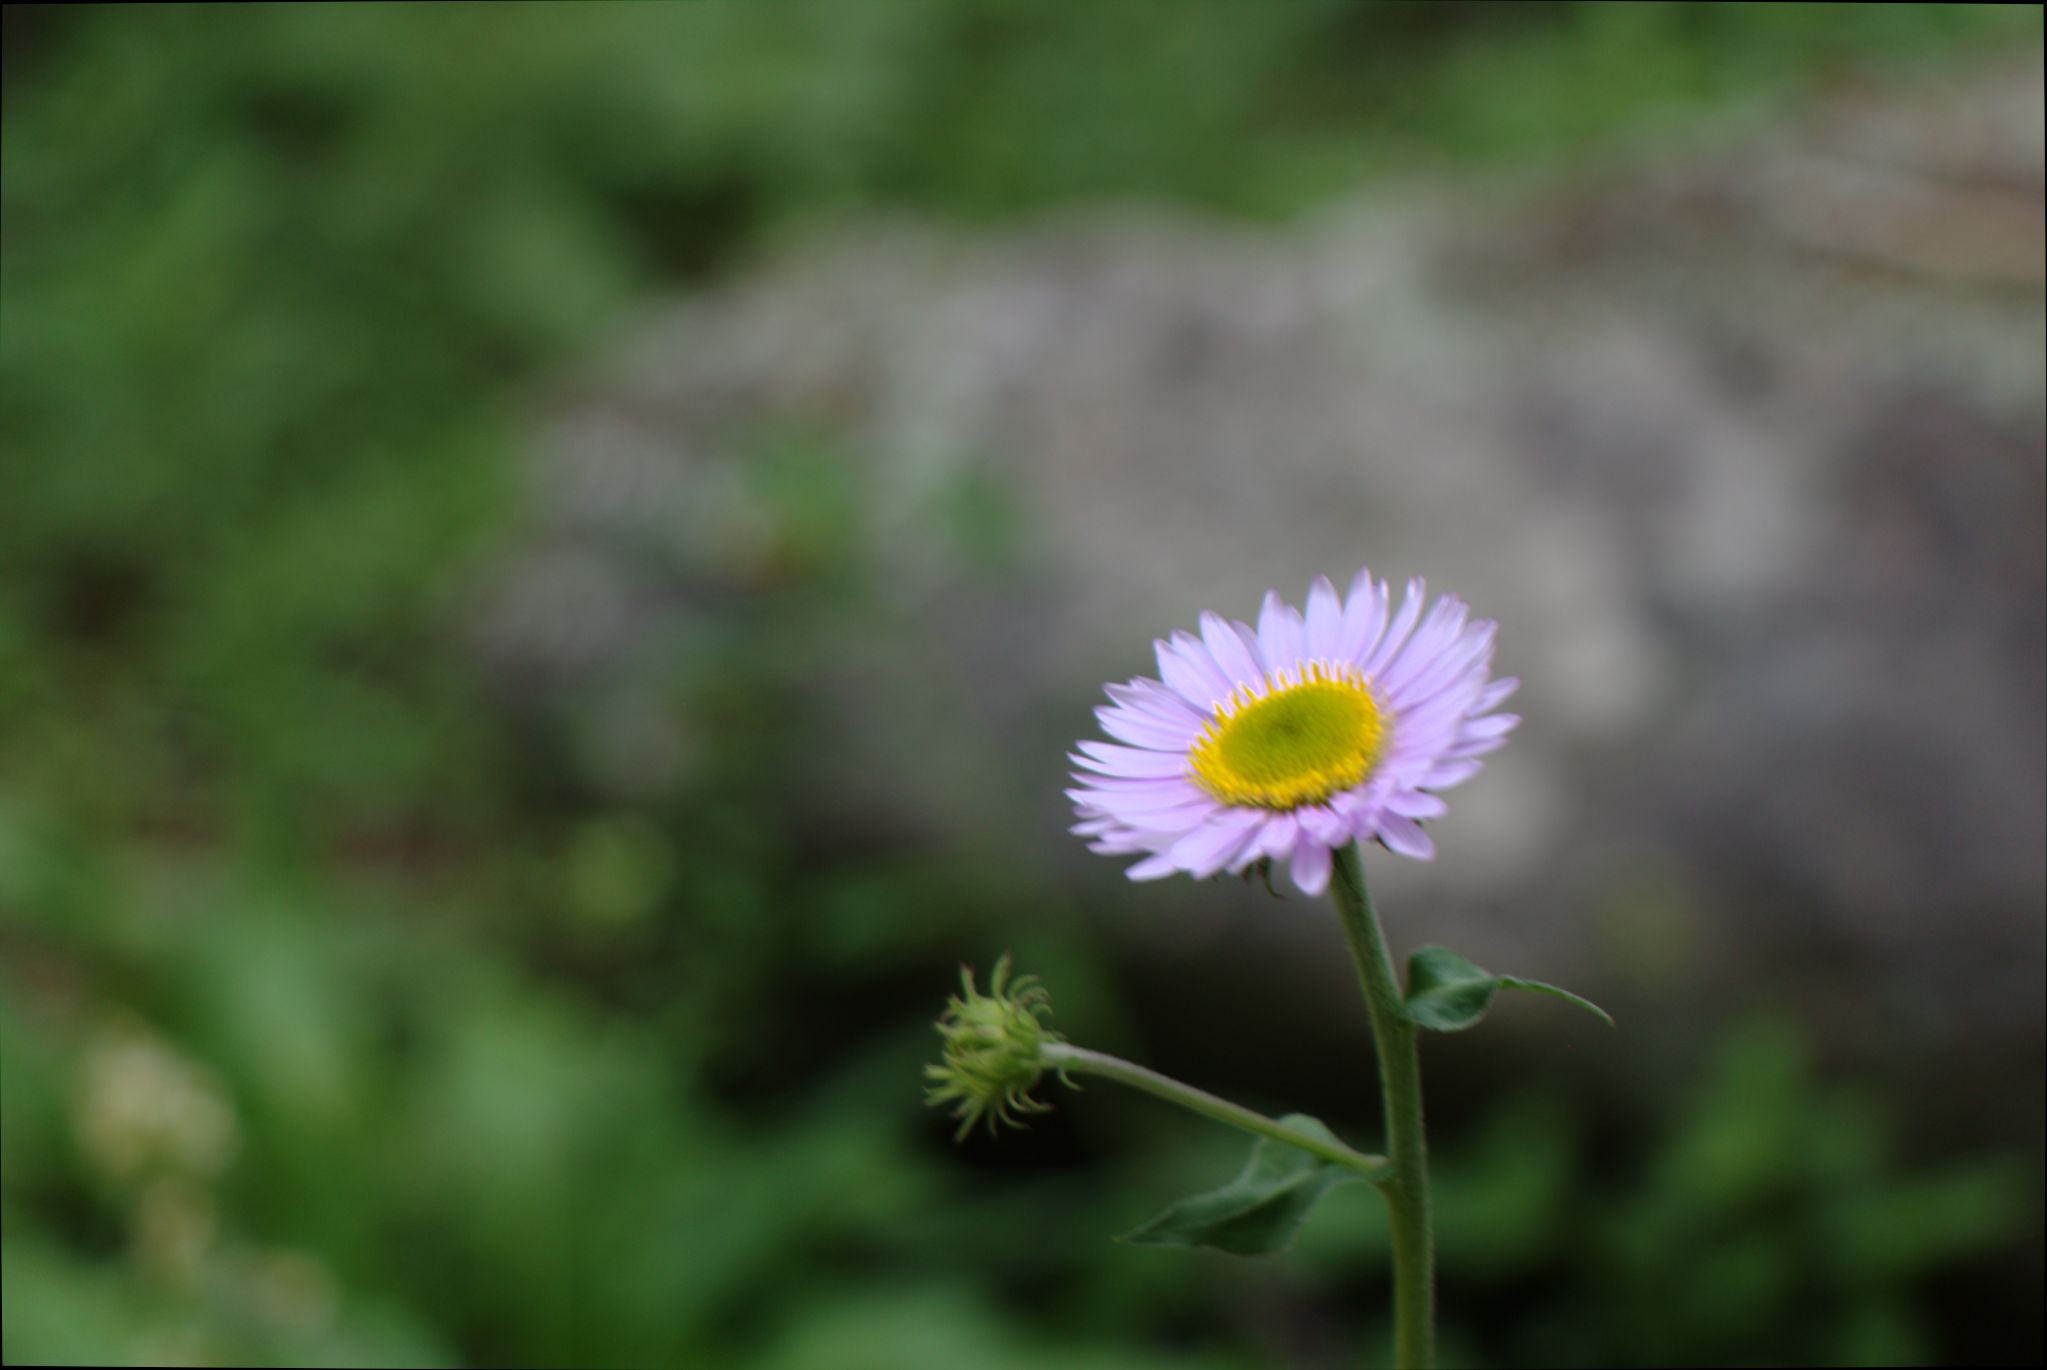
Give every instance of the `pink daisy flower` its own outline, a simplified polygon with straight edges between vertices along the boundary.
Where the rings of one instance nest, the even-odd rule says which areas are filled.
[[[1289,865],[1295,885],[1312,896],[1326,889],[1334,849],[1369,838],[1402,855],[1429,860],[1435,848],[1420,824],[1447,811],[1437,793],[1472,777],[1520,719],[1495,712],[1519,681],[1489,680],[1496,623],[1471,619],[1463,601],[1445,595],[1423,616],[1424,585],[1411,580],[1397,614],[1387,585],[1361,569],[1345,597],[1324,577],[1310,587],[1304,614],[1268,591],[1256,627],[1203,613],[1199,638],[1183,632],[1155,644],[1160,676],[1105,687],[1111,702],[1095,714],[1112,741],[1081,741],[1074,755],[1076,832],[1098,853],[1144,856],[1128,872],[1132,879],[1242,872],[1264,859]]]

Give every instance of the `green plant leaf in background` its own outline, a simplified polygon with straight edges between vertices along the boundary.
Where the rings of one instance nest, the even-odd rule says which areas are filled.
[[[1613,1027],[1613,1019],[1606,1011],[1582,997],[1548,983],[1516,977],[1490,974],[1459,954],[1441,946],[1425,946],[1416,950],[1409,959],[1406,1011],[1410,1019],[1426,1029],[1448,1032],[1465,1030],[1481,1021],[1498,990],[1504,988],[1526,990],[1556,996],[1582,1007]]]
[[[1314,1205],[1333,1185],[1363,1178],[1357,1173],[1273,1140],[1258,1139],[1242,1172],[1226,1186],[1175,1203],[1157,1217],[1118,1240],[1136,1246],[1207,1247],[1239,1255],[1264,1255],[1287,1248]],[[1337,1142],[1327,1126],[1308,1115],[1290,1114],[1280,1120],[1286,1126]]]

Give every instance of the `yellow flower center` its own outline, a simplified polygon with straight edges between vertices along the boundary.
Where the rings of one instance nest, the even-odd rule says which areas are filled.
[[[1282,810],[1319,802],[1364,780],[1381,754],[1386,736],[1385,720],[1362,675],[1351,667],[1316,661],[1289,672],[1277,673],[1258,686],[1241,686],[1215,710],[1214,717],[1189,751],[1193,778],[1205,790],[1226,804]]]

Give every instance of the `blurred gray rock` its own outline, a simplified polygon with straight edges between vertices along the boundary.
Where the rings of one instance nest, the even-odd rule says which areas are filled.
[[[846,471],[869,597],[858,623],[820,644],[814,690],[837,725],[796,782],[864,821],[1100,881],[1114,876],[1064,835],[1064,745],[1089,731],[1099,682],[1151,671],[1148,642],[1209,608],[1248,618],[1268,585],[1298,598],[1314,574],[1423,574],[1502,621],[1500,669],[1523,676],[1524,728],[1486,776],[1456,794],[1433,867],[1379,861],[1401,940],[1447,940],[1512,969],[1648,992],[1681,973],[1695,985],[1870,977],[1857,1001],[2037,1035],[2047,869],[2043,428],[2041,68],[2031,62],[1913,88],[1840,92],[1817,107],[1648,149],[1567,177],[1392,185],[1283,229],[1254,229],[1143,207],[1093,207],[984,237],[905,220],[844,225],[719,289],[665,307],[564,386],[537,431],[530,535],[508,554],[477,615],[480,650],[522,706],[595,710],[587,782],[624,800],[689,783],[692,718],[663,702],[677,655],[790,575],[786,514],[756,476],[774,443],[804,442]],[[1249,918],[1282,939],[1307,922],[1187,888],[1132,897],[1188,905],[1180,938]],[[1007,555],[963,508],[989,509],[1018,528]]]

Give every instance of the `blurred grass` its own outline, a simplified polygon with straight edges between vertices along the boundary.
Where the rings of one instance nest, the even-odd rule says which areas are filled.
[[[2037,8],[1959,5],[1186,5],[980,2],[781,5],[8,9],[0,252],[0,1080],[7,1360],[1033,1367],[1255,1364],[1352,1340],[1377,1215],[1348,1208],[1315,1253],[1264,1274],[1139,1258],[1102,1240],[1226,1143],[1165,1126],[1144,1158],[1055,1124],[988,1184],[914,1110],[914,1077],[949,959],[1001,926],[1058,985],[1069,1022],[1114,1026],[1098,953],[1035,911],[1029,877],[820,843],[774,775],[806,724],[780,707],[795,643],[857,612],[858,549],[834,541],[831,494],[794,479],[787,514],[811,572],[764,600],[740,639],[706,644],[718,754],[702,789],[626,813],[595,804],[473,678],[457,625],[471,579],[516,517],[519,410],[534,386],[655,293],[698,283],[854,209],[902,207],[984,222],[1105,195],[1163,197],[1234,215],[1281,217],[1399,173],[1564,160],[1700,116],[1738,117],[1847,74],[1883,80],[1928,60],[2039,39]],[[1922,1305],[1925,1277],[1994,1250],[2021,1199],[1998,1163],[1916,1172],[1873,1143],[1889,1102],[1806,1095],[1790,1042],[1739,1038],[1718,1087],[1632,1189],[1608,1179],[1555,1099],[1534,1100],[1477,1142],[1448,1191],[1489,1200],[1444,1218],[1504,1314],[1470,1324],[1473,1358],[1710,1359],[1765,1345],[1786,1358],[1907,1357],[1939,1342]],[[209,1151],[205,1119],[226,1116],[232,1145]]]

